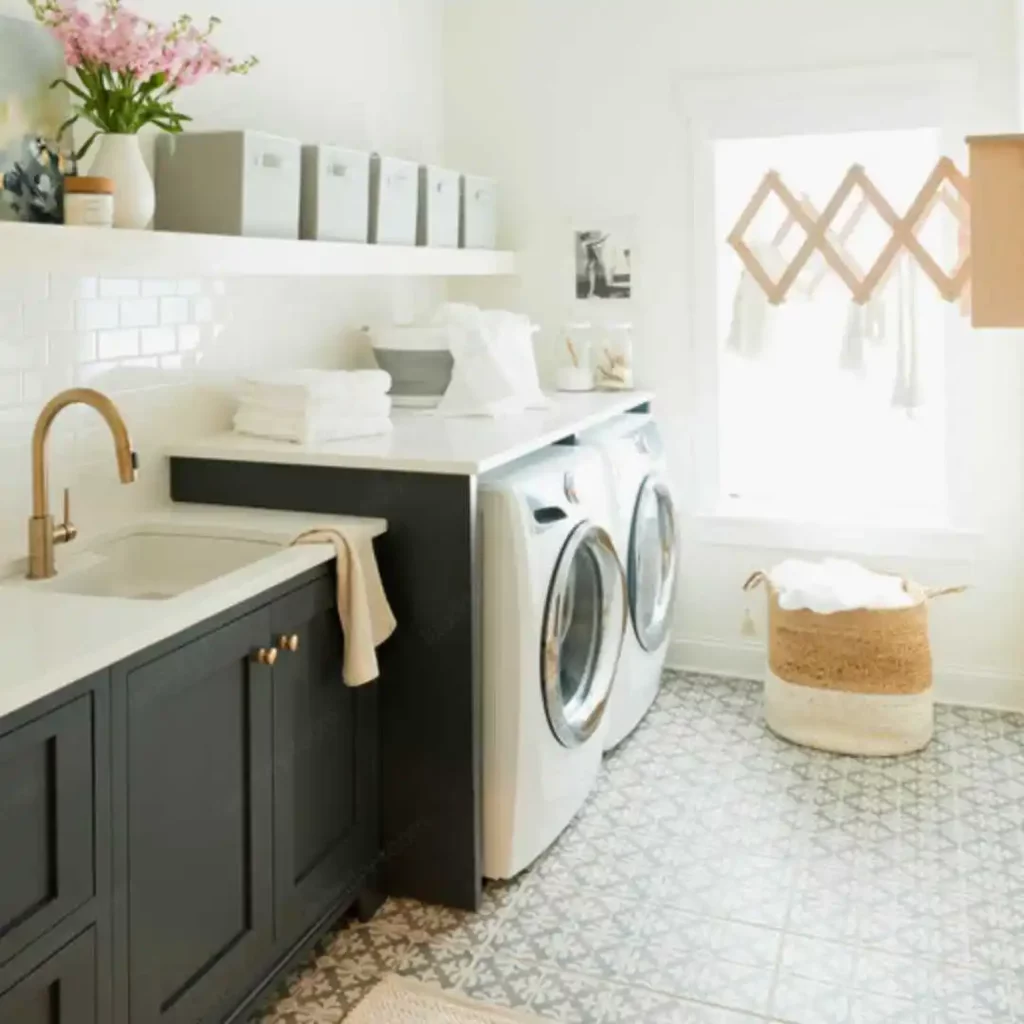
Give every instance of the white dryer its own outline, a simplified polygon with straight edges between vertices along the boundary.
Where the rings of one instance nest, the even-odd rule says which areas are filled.
[[[604,460],[606,479],[616,510],[615,543],[622,556],[628,589],[630,623],[608,709],[605,749],[610,751],[636,728],[656,698],[667,653],[674,606],[679,557],[676,510],[669,482],[662,440],[656,422],[647,414],[628,413],[581,436],[583,445],[599,452]]]
[[[626,629],[628,613],[625,581],[612,537],[613,517],[599,454],[586,448],[556,448],[480,482],[480,496],[483,563],[483,865],[487,878],[511,878],[533,862],[563,831],[591,793],[602,763],[606,710]]]

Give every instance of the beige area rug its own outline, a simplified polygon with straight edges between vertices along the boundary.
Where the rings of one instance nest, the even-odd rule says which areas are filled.
[[[399,977],[386,977],[374,988],[345,1020],[345,1024],[438,1024],[546,1024],[540,1018],[505,1008],[491,1007],[455,994],[451,994],[413,980]]]

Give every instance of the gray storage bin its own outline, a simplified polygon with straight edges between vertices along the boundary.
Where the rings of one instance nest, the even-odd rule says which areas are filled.
[[[497,249],[497,183],[492,179],[480,176],[464,175],[462,182],[462,203],[460,243],[464,248],[477,249]]]
[[[155,227],[159,230],[295,239],[299,236],[300,178],[300,146],[298,141],[253,131],[166,134],[157,138]]]
[[[371,159],[370,234],[370,241],[381,244],[404,245],[415,245],[417,234],[418,165],[413,162],[374,154]]]
[[[307,145],[302,147],[301,238],[308,239],[366,243],[369,237],[370,186],[370,154],[331,145]]]
[[[459,244],[460,176],[458,172],[446,170],[435,166],[424,165],[419,168],[419,205],[417,243],[423,246],[456,248]]]

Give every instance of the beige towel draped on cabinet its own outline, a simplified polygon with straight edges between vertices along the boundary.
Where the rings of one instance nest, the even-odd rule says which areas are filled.
[[[334,546],[337,557],[338,610],[344,637],[343,682],[352,687],[364,685],[380,676],[376,650],[395,630],[396,622],[383,588],[371,542],[366,540],[364,549],[341,531],[329,528],[308,530],[296,538],[292,544],[312,544],[329,543]]]

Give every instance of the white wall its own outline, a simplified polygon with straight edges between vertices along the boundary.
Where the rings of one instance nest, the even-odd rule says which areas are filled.
[[[492,284],[488,298],[528,309],[547,328],[540,355],[548,370],[558,359],[554,328],[572,316],[569,229],[574,218],[635,217],[635,294],[630,314],[637,328],[637,383],[655,388],[685,517],[683,570],[673,660],[692,666],[754,674],[764,656],[739,633],[744,604],[739,586],[751,569],[772,564],[790,551],[716,543],[694,518],[695,352],[691,330],[688,165],[682,110],[686,76],[868,65],[953,57],[971,62],[977,77],[973,131],[1006,130],[1016,123],[1017,105],[1015,0],[902,0],[715,0],[524,0],[503,4],[451,0],[445,20],[446,154],[448,161],[494,175],[502,181],[506,243],[523,251],[521,279],[511,285]],[[970,582],[971,593],[936,604],[933,616],[937,679],[943,693],[959,699],[1024,706],[1024,582],[1021,578],[1022,422],[1018,411],[1024,343],[1012,333],[969,333],[951,353],[950,428],[961,466],[954,486],[968,495],[973,523],[981,531],[970,557],[875,557],[872,563],[933,583]]]
[[[29,275],[0,279],[0,523],[0,564],[23,551],[29,500],[28,449],[32,423],[43,401],[62,387],[85,382],[111,393],[124,411],[141,453],[143,472],[137,485],[122,488],[117,483],[109,439],[91,410],[65,412],[54,430],[52,491],[71,485],[75,500],[75,518],[86,534],[166,498],[166,473],[159,449],[170,440],[226,426],[231,404],[223,397],[231,374],[249,366],[349,365],[359,354],[351,336],[361,324],[388,320],[396,306],[402,314],[432,304],[440,286],[424,282],[355,280],[149,280],[144,267],[131,268],[132,278],[99,282],[86,266],[80,278]],[[421,160],[438,159],[442,141],[441,9],[431,0],[305,0],[287,9],[245,0],[204,0],[187,6],[198,19],[214,12],[223,18],[221,42],[232,55],[258,54],[262,63],[249,77],[208,80],[182,95],[181,108],[195,117],[196,129],[254,128],[311,141],[335,142]],[[175,0],[147,0],[137,6],[153,18],[177,15],[184,8]],[[0,0],[0,15],[25,16],[25,0]]]

